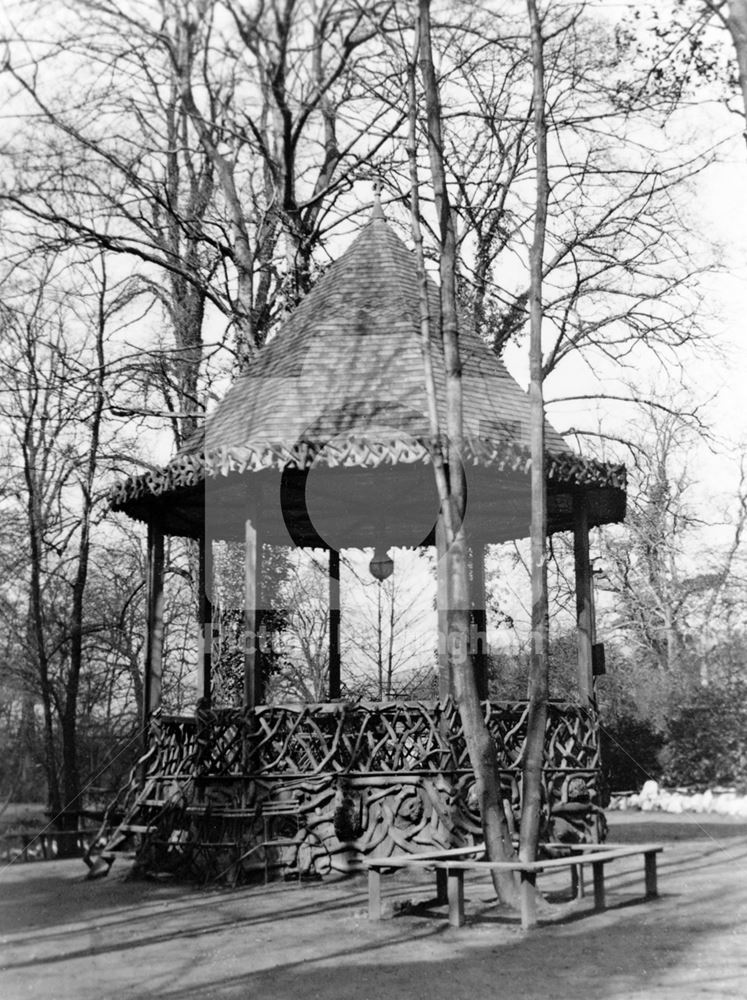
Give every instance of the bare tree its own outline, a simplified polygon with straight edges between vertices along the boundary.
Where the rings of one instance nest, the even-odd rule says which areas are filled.
[[[319,4],[274,2],[254,8],[219,0],[145,0],[136,11],[105,0],[70,5],[64,29],[50,16],[44,45],[25,43],[22,33],[9,41],[4,74],[16,83],[14,106],[20,121],[34,123],[17,131],[11,150],[19,169],[2,194],[3,202],[59,241],[93,245],[138,262],[138,274],[166,311],[175,347],[154,353],[151,372],[160,378],[166,409],[172,413],[178,442],[194,430],[203,402],[198,391],[206,309],[234,329],[234,355],[240,369],[264,341],[279,313],[306,292],[314,276],[312,255],[339,220],[337,202],[368,162],[380,155],[398,121],[397,114],[360,115],[359,106],[370,98],[367,86],[359,83],[356,67],[378,35],[351,3],[335,0]],[[60,74],[82,80],[72,100],[56,86]],[[391,4],[370,5],[373,18],[384,17]],[[100,75],[85,72],[90,64],[106,68]]]
[[[43,57],[28,51],[22,38],[9,40],[5,76],[17,86],[10,106],[16,111],[17,126],[6,156],[15,169],[1,195],[11,217],[20,217],[15,252],[18,258],[32,245],[91,246],[111,255],[125,254],[134,262],[139,280],[164,310],[173,334],[173,346],[163,344],[139,357],[130,374],[143,393],[135,412],[143,411],[151,384],[159,387],[160,405],[172,426],[177,445],[194,430],[202,406],[197,383],[203,350],[203,325],[206,304],[221,305],[211,283],[222,254],[210,227],[214,185],[212,170],[191,134],[163,53],[148,35],[147,17],[137,31],[108,20],[106,4],[92,5],[84,12],[70,10],[70,28],[48,33]],[[81,77],[76,100],[61,99],[58,84],[60,72],[69,80]],[[91,81],[84,67],[92,64],[109,65],[110,72]]]
[[[636,9],[623,18],[619,33],[629,42],[633,41],[633,52],[639,59],[642,55],[649,68],[645,77],[639,84],[639,91],[674,105],[684,98],[704,103],[715,98],[723,102],[743,120],[747,115],[747,5],[744,0],[672,0],[664,5],[653,5],[642,13]],[[738,94],[738,107],[732,107],[732,98]]]
[[[529,683],[529,710],[523,770],[522,808],[520,853],[522,860],[531,861],[535,859],[540,830],[542,777],[547,716],[549,656],[549,630],[547,584],[547,501],[546,497],[542,344],[543,308],[543,263],[547,209],[549,197],[544,46],[543,28],[536,0],[526,0],[529,18],[533,75],[533,111],[536,152],[536,202],[533,239],[530,251],[531,272],[530,295],[530,384],[529,388],[531,452],[531,564],[532,638]]]
[[[747,0],[729,0],[726,24],[734,44],[739,70],[739,85],[741,90],[744,107],[745,117],[747,117]],[[723,4],[712,4],[719,12]]]
[[[718,650],[742,625],[734,616],[736,594],[743,581],[743,533],[747,515],[744,473],[742,469],[730,525],[724,524],[721,534],[728,530],[731,539],[719,544],[702,540],[719,527],[717,523],[708,524],[695,510],[694,482],[685,457],[695,438],[692,428],[674,413],[659,413],[645,418],[636,449],[630,456],[631,494],[625,528],[603,536],[601,550],[604,589],[615,595],[615,606],[605,614],[610,635],[617,638],[621,657],[632,661],[654,679],[662,697],[675,690],[678,698],[719,677]],[[662,704],[648,706],[661,722]]]
[[[745,118],[747,119],[747,0],[701,0],[708,13],[714,15],[717,22],[725,28],[729,35],[733,44],[736,56],[738,69],[738,84],[742,98]],[[747,140],[747,129],[744,136]]]
[[[476,682],[469,655],[470,600],[466,534],[463,521],[466,501],[463,462],[462,388],[457,307],[457,252],[454,222],[445,176],[439,87],[433,63],[429,0],[419,0],[416,51],[418,55],[423,86],[429,159],[438,222],[440,294],[440,308],[438,338],[442,352],[446,391],[445,427],[440,426],[436,401],[430,329],[421,242],[413,119],[415,114],[414,79],[410,89],[411,161],[413,220],[419,261],[424,359],[432,438],[435,443],[433,462],[441,508],[440,513],[446,559],[448,635],[439,638],[447,643],[449,662],[466,743],[474,775],[486,848],[492,860],[505,860],[513,856],[513,847],[502,801],[496,749],[482,713]],[[509,871],[493,871],[493,881],[500,899],[512,903],[516,901],[517,886]]]
[[[90,638],[97,632],[86,597],[93,556],[92,532],[101,518],[104,495],[99,481],[105,451],[111,446],[111,429],[104,426],[105,385],[109,376],[106,344],[137,292],[129,280],[112,282],[101,255],[76,267],[54,256],[40,259],[37,269],[27,269],[22,284],[20,272],[2,286],[8,306],[4,314],[6,329],[0,361],[0,419],[7,430],[14,475],[8,483],[7,505],[23,528],[17,540],[21,557],[16,563],[14,606],[17,624],[22,625],[26,691],[39,698],[42,707],[45,769],[51,807],[57,815],[76,806],[82,787],[78,740],[81,686],[89,662]],[[67,297],[59,302],[56,283],[63,280]],[[90,343],[79,335],[81,325],[90,333]],[[81,280],[75,288],[74,274]]]
[[[278,595],[279,604],[287,609],[285,627],[275,641],[279,647],[277,668],[268,679],[268,700],[297,700],[310,703],[318,703],[327,700],[329,684],[329,597],[327,568],[313,559],[294,560],[288,567],[287,576],[281,585]]]
[[[397,553],[393,575],[384,581],[374,580],[367,571],[360,576],[348,558],[344,563],[346,571],[354,577],[345,587],[350,596],[345,611],[346,633],[349,637],[347,672],[352,675],[345,686],[379,700],[408,696],[421,691],[433,678],[434,657],[431,647],[432,631],[424,617],[432,608],[432,596],[423,593],[422,573],[428,555],[418,550],[413,553]]]
[[[608,391],[599,375],[646,363],[681,365],[681,348],[692,353],[711,345],[704,319],[699,277],[716,263],[702,238],[694,239],[686,210],[688,182],[715,156],[705,136],[700,150],[690,145],[658,152],[655,139],[678,112],[678,97],[649,87],[650,66],[633,41],[588,5],[544,5],[548,142],[548,202],[543,277],[544,334],[542,363],[548,401],[553,402],[553,374],[574,365],[600,377],[599,396]],[[532,232],[536,172],[532,145],[531,68],[526,57],[525,4],[505,4],[498,15],[481,5],[457,4],[435,17],[431,35],[438,58],[444,116],[444,163],[456,224],[459,259],[458,288],[462,305],[469,308],[477,328],[499,353],[523,339],[528,331]],[[430,205],[421,197],[426,256],[433,255],[437,238]],[[393,193],[401,187],[396,177],[387,180]],[[390,89],[401,86],[399,73],[390,80]]]

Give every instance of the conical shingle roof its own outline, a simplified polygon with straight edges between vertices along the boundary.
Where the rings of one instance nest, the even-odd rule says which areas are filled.
[[[380,465],[429,461],[431,445],[421,341],[416,259],[379,213],[375,213],[350,247],[334,262],[253,361],[206,420],[204,433],[193,439],[165,469],[119,483],[111,496],[114,507],[142,517],[131,504],[195,486],[205,479],[275,469],[318,466],[375,468]],[[529,400],[500,359],[480,340],[464,317],[460,322],[465,452],[465,460],[472,465],[523,472],[529,469]],[[549,482],[624,492],[625,469],[584,459],[573,453],[560,435],[548,424],[545,429]],[[434,365],[441,420],[444,426],[444,382],[438,337],[439,294],[436,285],[428,279]]]
[[[357,459],[351,454],[341,459],[342,464],[376,464],[375,455],[365,456],[364,441],[373,446],[390,446],[392,434],[426,441],[429,437],[415,257],[382,218],[373,218],[346,252],[332,266],[289,317],[276,337],[260,352],[249,373],[239,378],[206,422],[205,450],[259,448],[268,445],[293,447],[304,441],[313,448],[344,434],[359,439],[363,450]],[[463,366],[464,437],[523,448],[529,445],[529,399],[507,371],[502,361],[480,341],[467,323],[461,323],[460,348]],[[548,451],[565,454],[569,447],[553,429],[547,426]],[[437,287],[429,280],[432,327],[437,328],[439,299]],[[437,389],[443,421],[443,377],[435,344]]]

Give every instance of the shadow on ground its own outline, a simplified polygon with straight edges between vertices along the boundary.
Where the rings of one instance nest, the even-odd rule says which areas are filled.
[[[307,886],[277,884],[268,888],[202,892],[170,884],[125,881],[123,869],[100,882],[86,882],[76,862],[15,866],[0,873],[0,996],[5,1000],[29,996],[59,1000],[105,1000],[109,997],[178,1000],[233,1000],[242,996],[267,1000],[419,1000],[477,1000],[498,995],[517,1000],[551,997],[555,1000],[680,1000],[739,997],[747,985],[747,882],[741,874],[747,866],[747,825],[647,820],[612,823],[611,839],[625,842],[663,840],[667,846],[660,862],[660,899],[642,904],[642,859],[628,859],[609,872],[607,912],[591,913],[591,898],[557,907],[554,918],[529,935],[521,933],[517,915],[495,907],[489,882],[474,876],[466,885],[468,926],[457,931],[446,924],[444,910],[433,907],[431,880],[399,876],[385,883],[388,905],[412,900],[399,917],[372,924],[366,920],[366,885],[362,876]],[[567,879],[547,883],[553,899],[563,899]]]

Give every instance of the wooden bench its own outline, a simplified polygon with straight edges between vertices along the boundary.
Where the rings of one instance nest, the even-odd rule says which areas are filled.
[[[630,845],[595,844],[575,845],[546,845],[551,849],[567,851],[565,856],[548,858],[532,862],[513,861],[505,862],[492,862],[469,856],[485,854],[484,846],[418,854],[365,859],[364,864],[368,871],[369,907],[369,920],[381,920],[381,877],[383,872],[400,868],[434,869],[436,873],[437,899],[439,903],[448,903],[450,925],[457,927],[464,925],[464,875],[466,871],[519,871],[521,880],[520,890],[521,925],[524,930],[537,926],[536,897],[536,877],[540,872],[568,868],[574,876],[574,885],[578,885],[578,873],[584,865],[592,865],[594,892],[594,911],[605,910],[604,868],[607,863],[623,858],[644,855],[645,899],[657,897],[657,855],[664,847],[658,844]]]

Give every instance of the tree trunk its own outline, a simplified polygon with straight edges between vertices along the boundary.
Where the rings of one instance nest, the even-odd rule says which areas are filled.
[[[533,102],[536,149],[536,203],[533,240],[530,250],[530,390],[531,478],[531,573],[532,637],[529,688],[529,709],[524,763],[520,847],[520,858],[525,861],[534,860],[539,839],[542,804],[542,771],[548,695],[548,620],[546,542],[547,520],[546,505],[542,352],[542,267],[548,197],[548,184],[543,45],[542,28],[535,0],[527,0],[530,24],[533,73]]]
[[[48,803],[54,817],[61,812],[62,804],[58,774],[53,715],[53,689],[46,643],[42,577],[43,572],[42,541],[44,526],[36,464],[36,452],[31,423],[26,426],[23,443],[24,472],[27,492],[27,512],[29,536],[29,583],[30,595],[28,619],[30,646],[34,651],[41,695],[43,715],[44,766],[47,780]]]
[[[166,255],[183,263],[184,270],[175,270],[168,273],[170,295],[163,299],[170,316],[177,351],[174,364],[178,416],[172,422],[177,449],[198,429],[202,404],[198,396],[198,382],[202,359],[203,344],[202,333],[207,290],[198,283],[191,282],[187,275],[200,273],[200,243],[195,234],[197,223],[203,224],[214,190],[214,171],[211,159],[204,153],[204,162],[197,170],[189,158],[188,129],[189,115],[180,105],[178,81],[175,74],[165,114],[166,122],[166,138],[164,186],[170,206],[178,206],[182,202],[191,226],[185,228],[174,213],[167,215],[163,242]],[[171,387],[167,376],[164,386],[164,395],[168,394]],[[186,155],[187,160],[183,167],[182,155]]]
[[[508,860],[513,854],[511,839],[503,810],[496,750],[482,711],[469,652],[470,603],[466,537],[464,523],[466,496],[462,457],[462,388],[456,301],[456,234],[447,190],[443,158],[440,99],[432,55],[429,0],[419,0],[420,66],[425,95],[429,156],[440,235],[440,328],[446,388],[446,469],[440,469],[434,461],[446,539],[448,618],[447,646],[457,703],[473,770],[488,857],[494,860]],[[516,900],[516,883],[511,873],[493,873],[498,898],[513,904]],[[426,375],[430,374],[429,392],[431,420],[437,412],[435,405],[435,385],[427,364]],[[417,186],[413,185],[413,216],[419,230],[417,215]],[[426,342],[425,353],[430,351],[430,333],[425,323]],[[440,436],[437,421],[431,435],[437,440]],[[419,263],[422,271],[422,242],[418,242],[421,258]],[[415,172],[414,157],[411,161],[411,172]],[[411,99],[411,129],[414,103]]]
[[[23,691],[22,696],[21,720],[19,730],[19,755],[18,772],[14,790],[20,801],[29,801],[31,796],[37,793],[38,787],[38,780],[34,772],[34,764],[37,757],[37,741],[34,697],[27,691]]]
[[[69,669],[65,685],[65,699],[61,722],[62,765],[64,809],[81,806],[80,799],[81,793],[78,754],[78,730],[77,723],[80,680],[83,663],[84,598],[90,558],[90,530],[94,499],[93,492],[98,460],[101,418],[103,410],[105,373],[104,338],[106,319],[107,278],[102,254],[101,259],[102,273],[98,290],[98,302],[96,338],[96,374],[92,388],[93,394],[92,412],[86,423],[90,430],[89,445],[82,483],[82,497],[76,573],[73,581],[70,626],[70,646]],[[77,819],[73,816],[63,816],[62,829],[77,829]]]
[[[194,33],[186,20],[178,25],[173,55],[181,102],[210,161],[222,193],[232,239],[231,254],[236,271],[236,284],[234,306],[237,363],[238,371],[244,372],[256,350],[256,335],[253,327],[254,311],[253,304],[254,256],[245,215],[234,172],[234,162],[221,152],[208,125],[201,114],[193,93],[192,74],[194,57],[193,42]]]
[[[727,19],[727,25],[735,47],[739,72],[739,82],[743,98],[746,121],[747,119],[747,0],[729,0],[729,13]],[[747,127],[744,134],[747,141]]]
[[[377,638],[377,664],[378,686],[378,695],[379,699],[384,699],[383,660],[383,634],[382,630],[383,626],[382,597],[382,586],[379,581],[377,584],[377,628],[376,632]]]
[[[386,688],[386,695],[387,699],[391,698],[392,694],[394,663],[394,658],[393,653],[394,649],[396,616],[395,615],[395,596],[393,585],[388,596],[389,605],[388,628],[387,671]]]
[[[176,386],[180,416],[174,425],[176,446],[180,447],[201,425],[201,404],[199,398],[199,377],[203,351],[202,336],[205,302],[205,295],[201,290],[192,286],[180,275],[171,275],[172,328],[177,349],[176,372]]]

